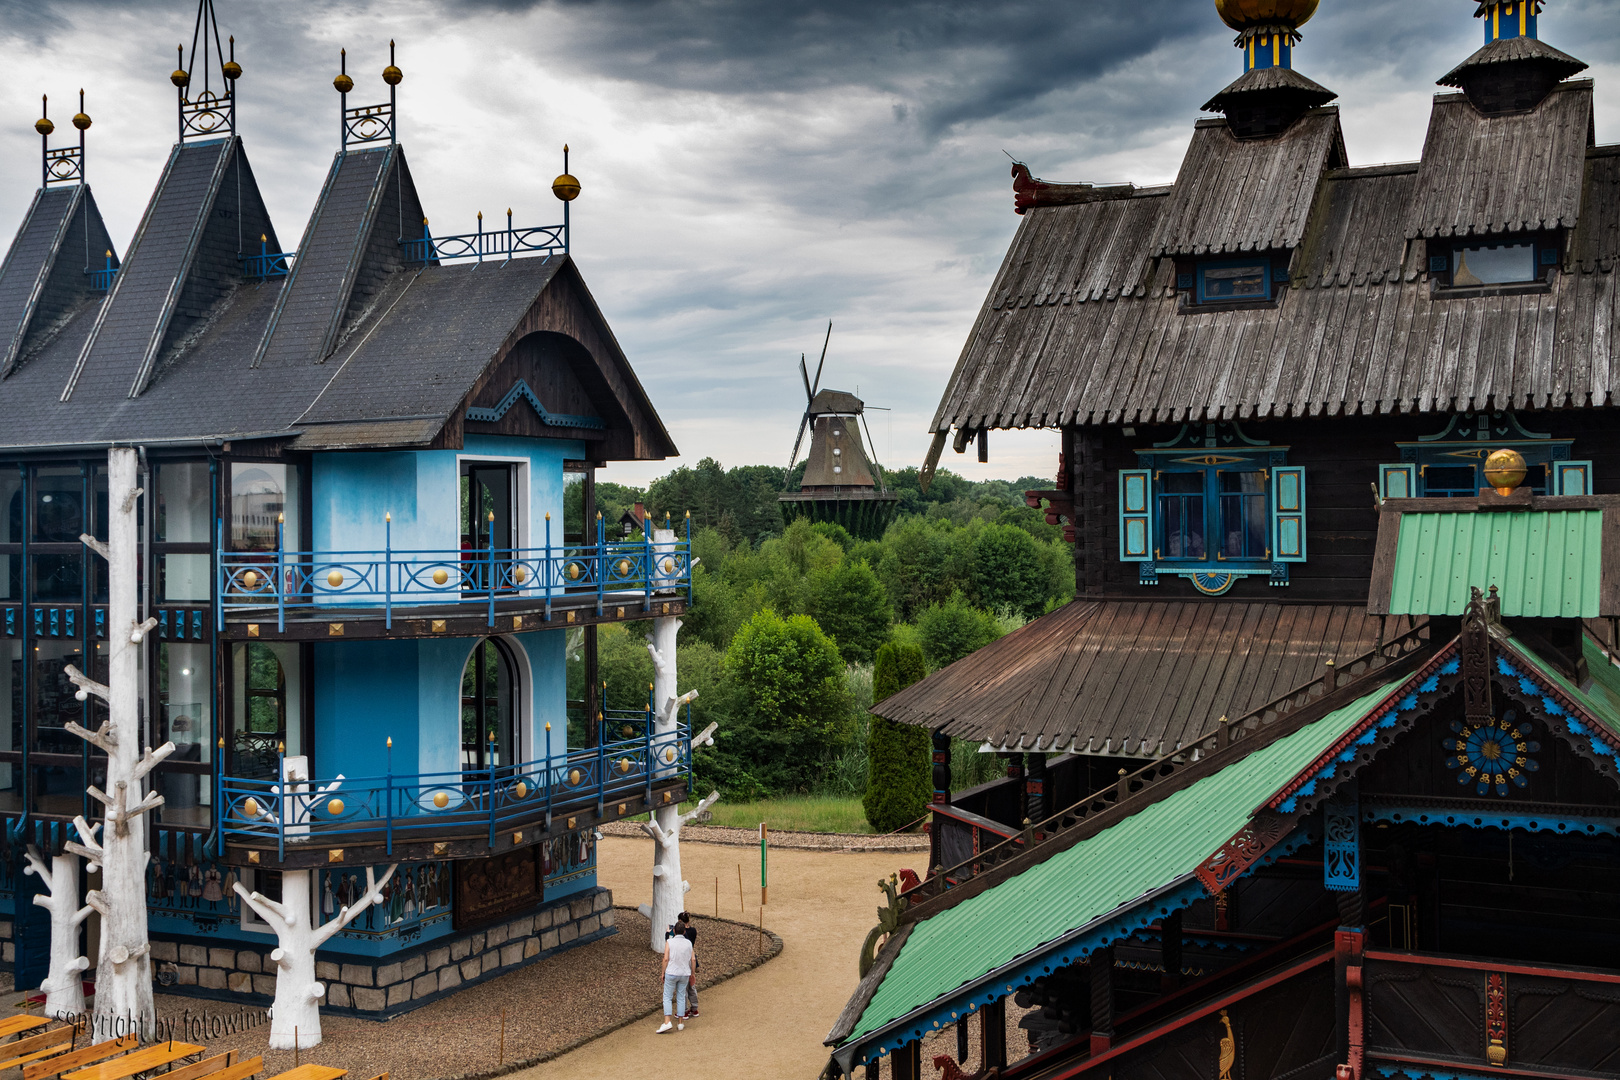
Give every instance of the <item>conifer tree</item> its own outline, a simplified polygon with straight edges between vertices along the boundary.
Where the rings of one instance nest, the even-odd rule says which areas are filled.
[[[868,740],[868,783],[863,805],[868,822],[877,832],[890,832],[917,821],[926,812],[932,793],[930,733],[924,728],[892,722],[873,715]],[[926,664],[920,647],[893,643],[878,648],[874,669],[873,699],[879,702],[926,676]]]

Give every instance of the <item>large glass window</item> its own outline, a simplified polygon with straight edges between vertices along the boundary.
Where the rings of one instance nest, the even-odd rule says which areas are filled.
[[[1168,472],[1161,473],[1158,498],[1161,529],[1159,557],[1165,559],[1203,559],[1205,555],[1205,505],[1204,476],[1202,472]]]
[[[206,601],[211,597],[210,545],[211,539],[210,469],[207,462],[161,463],[156,470],[156,500],[154,530],[160,602],[179,603]]]
[[[25,712],[25,703],[23,695],[24,677],[21,639],[0,639],[0,749],[10,760],[0,762],[0,810],[13,811],[22,810],[21,773],[17,752],[22,749]]]
[[[515,667],[505,645],[493,639],[485,639],[476,646],[464,670],[462,681],[462,764],[464,769],[486,769],[516,764],[520,752],[517,725],[517,701]]]
[[[23,502],[22,472],[13,465],[0,466],[0,544],[19,544],[23,542],[25,510]]]
[[[1167,459],[1151,473],[1153,562],[1206,562],[1213,573],[1216,564],[1264,564],[1272,562],[1273,476],[1266,463],[1273,455],[1201,454]],[[1125,517],[1132,518],[1139,533],[1147,531],[1147,515],[1124,506]],[[1137,482],[1148,483],[1145,472]]]
[[[1261,560],[1269,557],[1266,474],[1258,470],[1247,471],[1217,470],[1221,535],[1220,558],[1228,560]]]
[[[85,481],[79,465],[42,467],[35,470],[33,488],[34,516],[32,541],[48,543],[78,543],[80,535],[85,531],[84,498]]]
[[[301,647],[295,643],[248,643],[236,645],[232,651],[233,708],[228,773],[238,778],[277,780],[279,754],[295,755],[301,753],[303,698]]]
[[[238,551],[272,551],[276,550],[278,518],[285,515],[284,542],[287,550],[298,549],[300,535],[300,476],[297,466],[275,463],[236,462],[231,465],[230,511],[231,519],[231,547]]]

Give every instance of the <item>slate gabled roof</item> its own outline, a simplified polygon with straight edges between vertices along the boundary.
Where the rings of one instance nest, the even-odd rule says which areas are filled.
[[[89,271],[106,269],[112,244],[90,189],[84,185],[39,188],[0,269],[0,379],[6,375],[73,309],[96,297]],[[110,264],[116,268],[120,262],[114,255]]]
[[[535,332],[572,337],[588,371],[575,373],[607,430],[560,435],[591,438],[595,460],[668,457],[677,451],[570,259],[565,254],[449,265],[406,263],[400,241],[419,238],[424,215],[400,146],[338,154],[288,275],[261,280],[246,277],[240,256],[280,251],[238,137],[175,147],[109,296],[73,307],[0,383],[0,445],[27,449],[135,440],[148,443],[276,439],[311,448],[460,445],[465,408],[521,340]],[[40,264],[41,236],[67,194],[41,194],[0,278],[0,315],[23,271],[8,267]]]

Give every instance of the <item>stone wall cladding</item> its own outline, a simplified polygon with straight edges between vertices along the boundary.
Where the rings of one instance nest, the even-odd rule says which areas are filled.
[[[381,1020],[396,1016],[465,987],[540,960],[561,951],[616,933],[611,891],[600,888],[552,902],[535,911],[373,961],[346,955],[317,961],[317,977],[327,985],[324,1012]],[[153,940],[151,951],[160,975],[167,973],[173,980],[159,992],[268,1005],[274,995],[276,965],[269,958],[270,949],[236,949],[182,942]]]

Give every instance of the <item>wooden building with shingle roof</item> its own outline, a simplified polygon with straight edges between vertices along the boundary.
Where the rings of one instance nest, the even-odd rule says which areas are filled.
[[[1026,494],[1075,545],[1076,599],[875,705],[875,714],[935,733],[930,862],[920,880],[896,879],[861,957],[861,981],[828,1037],[828,1076],[942,1077],[1008,1080],[1386,1080],[1615,1077],[1620,911],[1620,443],[1614,438],[1620,305],[1620,147],[1594,144],[1592,82],[1571,80],[1584,65],[1537,39],[1540,0],[1477,3],[1487,44],[1444,77],[1418,163],[1352,166],[1331,93],[1291,68],[1291,50],[1315,0],[1216,0],[1245,55],[1245,74],[1210,101],[1172,186],[1051,184],[1014,165],[1014,207],[1023,219],[941,397],[929,469],[947,442],[984,448],[998,429],[1060,428],[1063,446],[1053,488]],[[950,738],[1004,757],[1005,778],[953,792]]]

